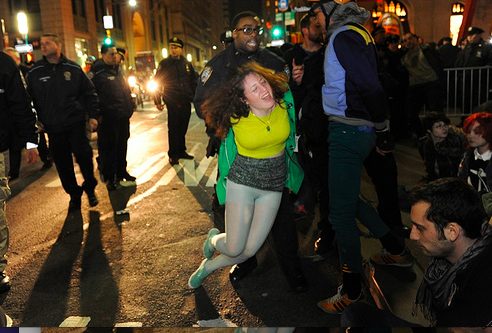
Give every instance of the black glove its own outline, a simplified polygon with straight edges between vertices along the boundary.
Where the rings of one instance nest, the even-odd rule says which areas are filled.
[[[376,147],[380,149],[381,151],[388,152],[393,150],[395,146],[393,139],[388,128],[386,128],[382,130],[376,130]]]
[[[212,157],[216,155],[220,147],[221,141],[220,139],[214,136],[210,136],[209,141],[206,150],[206,157]]]

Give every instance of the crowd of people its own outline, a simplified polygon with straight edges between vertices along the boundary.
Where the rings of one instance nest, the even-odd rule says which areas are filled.
[[[487,262],[492,250],[491,228],[487,222],[492,213],[492,114],[482,112],[473,114],[464,120],[462,128],[454,127],[443,112],[443,68],[492,66],[492,47],[481,39],[484,30],[474,27],[468,28],[465,46],[460,50],[443,37],[438,46],[424,44],[416,34],[390,35],[382,27],[370,32],[364,27],[371,13],[353,1],[336,0],[316,4],[299,20],[303,43],[279,53],[260,47],[261,21],[254,12],[241,12],[232,19],[226,48],[207,63],[200,76],[182,55],[184,42],[175,36],[169,40],[170,56],[159,64],[156,78],[165,89],[153,99],[158,109],[168,108],[169,164],[178,164],[180,159],[194,159],[186,151],[185,138],[193,104],[198,116],[204,120],[209,140],[206,157],[218,157],[218,176],[212,203],[215,221],[203,245],[203,260],[189,278],[188,285],[194,289],[201,287],[207,277],[220,268],[231,266],[230,279],[234,285],[259,265],[255,256],[271,231],[279,264],[291,290],[304,293],[309,287],[299,258],[295,213],[319,209],[318,236],[314,246],[315,253],[322,258],[332,251],[338,252],[341,282],[335,293],[317,303],[321,310],[330,314],[344,314],[342,322],[348,326],[380,324],[414,326],[390,314],[363,306],[363,262],[358,221],[382,244],[382,251],[369,259],[375,265],[406,268],[414,266],[414,258],[404,242],[408,238],[417,242],[425,254],[432,258],[416,297],[415,305],[434,326],[492,326],[492,310],[482,301],[492,297],[492,289],[488,285],[492,272]],[[101,45],[101,58],[92,63],[87,74],[76,63],[63,56],[61,41],[56,34],[44,33],[40,42],[43,57],[27,70],[21,69],[12,54],[0,53],[0,186],[0,293],[10,289],[10,279],[5,273],[8,232],[5,216],[5,203],[9,195],[7,153],[11,153],[12,180],[18,174],[17,161],[22,149],[26,147],[28,162],[36,161],[36,147],[46,169],[55,164],[64,190],[70,195],[69,212],[79,210],[84,191],[91,207],[98,205],[92,150],[86,130],[97,131],[97,161],[100,177],[110,192],[118,189],[121,180],[136,181],[127,171],[126,156],[130,119],[135,108],[128,85],[119,67],[125,55],[113,45]],[[397,165],[393,153],[396,141],[412,134],[417,138],[427,173],[425,183],[410,193],[411,229],[403,224],[398,199]],[[365,168],[376,190],[379,205],[374,208],[361,194],[361,173]],[[78,184],[74,172],[73,155],[79,166],[85,182]],[[429,112],[422,120],[419,114],[424,104]],[[49,145],[41,143],[46,132]]]
[[[232,37],[224,51],[210,61],[200,75],[194,102],[198,116],[204,119],[210,139],[206,156],[218,155],[219,173],[214,197],[215,227],[210,230],[202,247],[204,259],[188,280],[190,288],[200,288],[207,277],[219,268],[231,265],[230,280],[234,284],[259,265],[254,256],[272,227],[275,248],[280,264],[291,289],[298,292],[306,291],[308,286],[297,255],[296,229],[292,225],[292,212],[301,206],[309,210],[319,207],[318,236],[313,250],[321,256],[337,248],[341,272],[341,283],[334,295],[318,302],[319,309],[331,314],[344,314],[342,323],[348,326],[361,325],[417,326],[389,314],[363,308],[363,263],[357,221],[365,225],[383,246],[382,252],[369,258],[373,265],[412,267],[415,259],[405,245],[405,237],[416,241],[432,259],[416,298],[415,305],[434,326],[489,326],[492,320],[492,310],[473,302],[480,292],[490,296],[492,291],[481,282],[474,285],[468,276],[481,265],[491,250],[491,232],[485,207],[492,208],[487,172],[489,166],[488,113],[476,113],[465,120],[463,129],[451,126],[443,111],[442,69],[450,64],[463,67],[492,65],[492,53],[479,37],[484,31],[472,27],[467,33],[468,46],[454,54],[456,59],[449,61],[449,40],[445,39],[439,49],[423,44],[417,35],[409,33],[400,38],[377,28],[371,35],[363,26],[369,17],[369,12],[351,1],[330,1],[324,4],[315,4],[300,21],[303,43],[281,51],[260,48],[261,22],[254,12],[239,13],[231,22]],[[394,141],[408,136],[410,129],[418,140],[428,175],[421,186],[410,194],[412,229],[403,225],[398,200],[397,167],[393,153]],[[366,169],[375,187],[379,205],[375,210],[360,194],[362,168]],[[290,131],[294,128],[299,137],[295,156],[287,158],[287,169],[283,164],[292,149],[287,123],[294,111],[295,123],[290,122]],[[292,164],[303,170],[301,186],[292,187]],[[491,278],[490,269],[484,269],[479,281]],[[421,121],[420,112],[424,105],[431,111]],[[278,80],[289,86],[278,93]],[[274,186],[278,177],[284,180],[279,187]],[[480,48],[480,52],[469,52],[470,48]],[[467,53],[465,64],[458,62]],[[367,311],[374,311],[373,322]]]

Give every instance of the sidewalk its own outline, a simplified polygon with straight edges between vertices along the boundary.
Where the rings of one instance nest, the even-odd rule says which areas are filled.
[[[417,291],[428,263],[428,259],[417,246],[417,244],[413,241],[407,239],[406,243],[416,260],[415,265],[411,268],[384,267],[376,266],[375,269],[374,280],[379,298],[374,301],[379,303],[399,317],[408,321],[425,326],[429,326],[427,322],[419,313],[416,317],[412,316],[413,305]],[[421,158],[415,145],[410,141],[396,145],[395,153],[398,169],[398,183],[402,190],[409,190],[419,183],[422,178],[425,174],[425,169]],[[381,244],[377,239],[365,237],[361,237],[361,244],[363,257],[367,259],[381,250]],[[363,195],[375,204],[377,203],[377,198],[372,184],[366,174],[363,175],[362,190]],[[402,210],[402,219],[404,224],[411,227],[410,217],[408,211]]]

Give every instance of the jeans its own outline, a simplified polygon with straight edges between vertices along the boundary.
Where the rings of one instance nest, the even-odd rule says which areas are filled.
[[[330,221],[335,231],[339,250],[340,263],[344,272],[362,273],[362,260],[359,233],[356,223],[356,218],[369,229],[374,236],[379,238],[389,232],[389,228],[383,222],[373,207],[360,198],[361,174],[363,163],[375,145],[375,135],[373,129],[365,126],[361,127],[353,126],[331,121],[329,127],[329,195],[330,199],[329,206]]]

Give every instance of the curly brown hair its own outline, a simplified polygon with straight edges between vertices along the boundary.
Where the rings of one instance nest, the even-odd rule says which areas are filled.
[[[276,73],[270,69],[266,68],[255,62],[250,62],[245,65],[241,66],[235,76],[214,90],[204,102],[201,109],[209,132],[222,139],[224,139],[233,123],[231,117],[236,124],[242,117],[248,117],[250,110],[249,106],[245,103],[245,99],[243,82],[245,77],[253,73],[261,76],[265,78],[272,88],[274,99],[278,105],[281,101],[285,92],[289,89],[287,76],[284,72]]]

